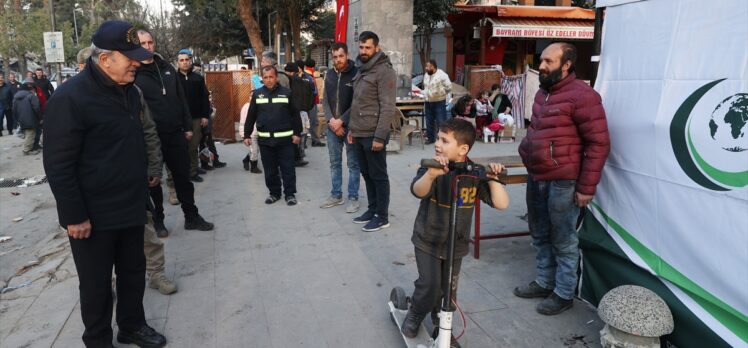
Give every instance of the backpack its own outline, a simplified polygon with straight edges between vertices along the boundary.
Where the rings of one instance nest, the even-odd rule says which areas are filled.
[[[314,106],[314,94],[313,96],[314,89],[313,85],[305,79],[295,76],[289,76],[290,88],[292,92],[292,98],[294,102],[296,108],[301,111],[307,111],[311,110]]]

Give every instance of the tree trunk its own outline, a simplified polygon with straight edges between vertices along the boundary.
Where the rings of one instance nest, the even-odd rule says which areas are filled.
[[[426,63],[430,58],[431,50],[432,52],[431,45],[431,32],[421,32],[416,41],[417,45],[417,51],[418,51],[421,64],[423,72],[425,73],[425,67]]]
[[[252,0],[237,0],[237,4],[236,6],[237,12],[244,26],[253,49],[258,56],[261,55],[264,50],[264,46],[261,35],[261,31],[256,19],[254,18],[252,10]]]
[[[288,12],[288,17],[292,35],[294,50],[297,59],[303,59],[301,48],[301,20],[299,11],[298,6],[290,6]]]
[[[292,42],[290,32],[290,30],[288,30],[288,24],[286,21],[284,24],[284,32],[288,34],[283,36],[285,48],[285,53],[286,61],[289,62],[294,61],[294,59],[298,59],[298,56],[294,58],[292,51]]]

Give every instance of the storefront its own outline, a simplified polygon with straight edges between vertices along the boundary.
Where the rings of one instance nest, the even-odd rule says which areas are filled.
[[[578,48],[577,75],[583,79],[588,79],[593,68],[590,59],[593,54],[593,44],[595,11],[574,7],[521,6],[494,6],[462,5],[456,7],[457,11],[448,17],[451,29],[444,32],[447,39],[447,71],[454,80],[461,81],[463,72],[470,66],[486,66],[501,65],[504,75],[509,76],[524,73],[526,65],[535,70],[539,65],[539,58],[543,49],[553,42],[566,41],[573,43]]]

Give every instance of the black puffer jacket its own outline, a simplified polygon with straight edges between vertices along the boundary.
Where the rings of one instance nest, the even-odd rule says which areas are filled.
[[[147,183],[147,160],[141,112],[140,96],[134,85],[119,86],[96,67],[89,58],[85,69],[60,87],[48,102],[44,122],[44,168],[57,203],[59,222],[62,226],[90,221],[94,231],[109,230],[144,225],[146,221]]]
[[[154,62],[150,64],[143,64],[138,68],[135,83],[143,92],[146,101],[151,111],[159,133],[168,133],[180,131],[184,132],[192,130],[192,121],[182,86],[175,69],[158,55],[154,55]]]
[[[41,117],[41,112],[40,103],[36,93],[26,89],[20,89],[15,95],[13,101],[13,117],[19,124],[22,129],[33,129],[38,127]]]

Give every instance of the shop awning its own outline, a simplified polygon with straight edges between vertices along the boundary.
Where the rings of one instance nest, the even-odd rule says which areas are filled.
[[[492,37],[533,38],[561,39],[576,40],[593,40],[594,34],[594,21],[572,20],[564,20],[517,18],[487,18],[492,26]]]

